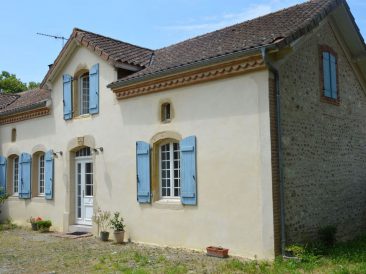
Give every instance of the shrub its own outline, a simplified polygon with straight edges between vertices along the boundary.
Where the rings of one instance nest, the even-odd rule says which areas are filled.
[[[110,222],[110,218],[111,214],[109,211],[102,211],[99,207],[98,210],[94,213],[93,217],[93,221],[98,225],[98,233],[99,231],[99,227],[102,232],[104,231],[107,231],[108,226]]]
[[[336,226],[330,225],[329,225],[319,229],[319,238],[322,244],[323,244],[327,247],[329,247],[334,246],[334,245],[336,241],[336,236],[337,230]]]
[[[51,226],[52,226],[52,222],[49,220],[40,220],[42,221],[37,221],[36,223],[39,230],[42,231],[48,231]]]
[[[112,219],[110,220],[111,228],[115,230],[116,231],[124,231],[125,224],[124,226],[123,222],[124,221],[122,217],[120,217],[120,213],[118,212],[114,212],[114,215]]]

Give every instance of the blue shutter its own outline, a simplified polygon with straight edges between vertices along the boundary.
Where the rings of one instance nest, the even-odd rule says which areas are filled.
[[[72,119],[72,78],[70,75],[66,74],[64,75],[63,76],[63,101],[64,119],[67,120]]]
[[[31,155],[27,153],[22,153],[20,158],[19,167],[20,180],[19,193],[19,198],[27,199],[31,198]]]
[[[150,203],[150,192],[151,194],[150,185],[150,147],[148,143],[140,141],[136,142],[136,154],[137,176],[137,201],[140,203]]]
[[[91,67],[89,74],[89,113],[91,114],[95,114],[99,112],[99,64],[96,64]]]
[[[197,205],[197,187],[196,183],[197,178],[196,173],[196,136],[190,136],[180,141],[180,161],[181,183],[181,200],[183,204],[188,205]]]
[[[330,63],[329,52],[323,52],[323,82],[324,88],[323,93],[324,91],[324,96],[329,97],[331,97],[331,80],[330,67]]]
[[[330,61],[331,79],[331,96],[333,99],[337,99],[338,98],[337,89],[337,68],[336,59],[334,55],[330,55]]]
[[[53,199],[53,191],[54,171],[54,157],[53,152],[54,151],[50,150],[46,152],[45,157],[45,198],[49,200]]]
[[[0,195],[6,193],[6,178],[7,162],[6,158],[2,156],[0,156]]]

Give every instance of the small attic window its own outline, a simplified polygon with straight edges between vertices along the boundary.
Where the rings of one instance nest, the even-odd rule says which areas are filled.
[[[11,133],[11,142],[16,142],[16,128],[12,128]]]
[[[161,106],[161,121],[164,122],[170,122],[171,118],[171,104],[169,103],[163,103]]]

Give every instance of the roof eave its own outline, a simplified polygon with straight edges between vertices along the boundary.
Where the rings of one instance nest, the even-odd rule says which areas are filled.
[[[277,44],[270,44],[248,49],[234,52],[202,60],[192,63],[170,68],[152,73],[125,80],[122,79],[107,85],[108,88],[115,89],[142,82],[159,78],[173,74],[181,73],[190,70],[221,63],[236,59],[242,57],[258,54],[260,54],[262,48],[266,48],[268,50],[278,50],[279,48]]]

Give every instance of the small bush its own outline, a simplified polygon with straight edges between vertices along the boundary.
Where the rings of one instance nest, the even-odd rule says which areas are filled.
[[[51,226],[52,226],[52,222],[49,220],[43,220],[36,222],[38,228],[41,232],[44,231],[48,231]]]
[[[328,225],[330,226],[326,226],[319,229],[319,238],[322,244],[323,244],[327,247],[329,247],[334,246],[334,245],[336,242],[336,236],[337,230],[336,226]]]

